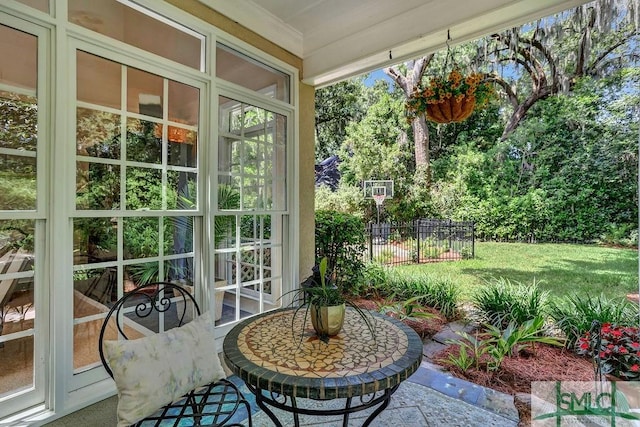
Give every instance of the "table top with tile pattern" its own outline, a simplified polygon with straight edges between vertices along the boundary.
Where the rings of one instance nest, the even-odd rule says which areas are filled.
[[[242,321],[227,334],[224,341],[224,358],[230,369],[248,384],[256,388],[284,395],[322,400],[365,395],[394,387],[407,378],[419,367],[422,357],[422,341],[415,331],[396,319],[374,312],[367,312],[375,326],[374,336],[358,313],[352,308],[347,309],[343,328],[339,334],[330,338],[328,344],[319,340],[304,309],[298,311],[288,308],[268,312]]]

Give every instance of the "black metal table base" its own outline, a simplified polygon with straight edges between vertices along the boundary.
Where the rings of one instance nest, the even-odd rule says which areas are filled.
[[[284,427],[276,416],[267,405],[292,413],[294,418],[294,426],[299,427],[300,425],[299,414],[305,415],[326,416],[343,415],[343,427],[347,427],[350,414],[370,408],[379,405],[369,416],[362,425],[366,427],[388,406],[392,394],[398,389],[399,385],[393,387],[380,392],[359,397],[360,403],[352,407],[353,397],[346,398],[346,403],[344,408],[332,409],[323,409],[303,408],[298,406],[295,397],[275,394],[259,388],[247,384],[247,386],[254,394],[258,405],[269,417],[277,427]],[[367,396],[371,397],[367,401]]]

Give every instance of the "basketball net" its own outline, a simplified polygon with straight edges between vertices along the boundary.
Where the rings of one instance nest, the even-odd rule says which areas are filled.
[[[384,194],[378,194],[372,196],[375,202],[378,207],[382,205],[386,197],[386,195]]]

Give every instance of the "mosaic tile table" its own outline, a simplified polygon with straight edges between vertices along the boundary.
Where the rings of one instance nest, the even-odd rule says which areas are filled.
[[[227,334],[223,343],[224,358],[230,369],[244,381],[249,389],[256,395],[256,402],[277,426],[283,426],[266,404],[293,413],[295,425],[299,425],[298,414],[317,415],[343,415],[343,426],[347,425],[350,413],[379,405],[363,425],[367,426],[380,413],[386,408],[392,395],[401,383],[417,370],[422,358],[422,341],[414,331],[402,323],[387,316],[371,312],[375,325],[374,337],[361,317],[351,308],[346,311],[344,327],[338,335],[331,337],[328,344],[318,340],[309,318],[305,319],[305,310],[300,310],[294,317],[294,309],[282,309],[270,312],[242,321]],[[339,409],[323,407],[322,401],[346,397],[345,407]],[[297,405],[296,398],[314,399],[319,404],[315,407],[301,407]]]

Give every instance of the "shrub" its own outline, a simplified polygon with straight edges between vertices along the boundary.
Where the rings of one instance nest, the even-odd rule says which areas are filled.
[[[388,296],[392,294],[388,280],[389,272],[389,268],[374,262],[370,262],[364,266],[360,280],[353,286],[349,290],[352,295],[363,297],[371,295],[380,296]]]
[[[619,378],[627,380],[637,380],[640,376],[640,330],[636,327],[621,327],[606,323],[601,326],[599,334],[588,331],[578,339],[576,350],[577,354],[593,357],[600,362],[600,366],[602,374],[611,374]]]
[[[448,343],[457,345],[461,348],[458,357],[450,356],[447,362],[462,369],[467,369],[472,366],[479,370],[481,357],[486,354],[490,357],[485,366],[487,371],[494,371],[499,370],[506,356],[517,356],[525,346],[540,343],[551,345],[562,346],[561,340],[548,336],[542,316],[536,316],[518,325],[513,320],[504,328],[500,328],[493,325],[484,325],[488,332],[482,335],[478,334],[474,337],[462,331],[457,333],[463,339],[455,340],[449,340]]]
[[[460,255],[462,258],[463,259],[471,259],[473,256],[473,252],[471,247],[469,246],[463,246],[460,250]]]
[[[502,329],[514,321],[516,325],[521,325],[528,321],[537,317],[544,317],[547,310],[549,292],[541,290],[535,281],[530,285],[525,285],[518,282],[512,282],[504,278],[499,278],[492,281],[478,291],[472,298],[477,314],[482,321]]]
[[[379,254],[374,257],[374,262],[380,264],[388,264],[392,262],[394,257],[394,252],[390,249],[383,249]]]
[[[365,248],[365,230],[363,220],[353,215],[333,211],[315,211],[315,231],[316,257],[318,261],[324,257],[328,259],[329,269],[332,273],[335,283],[344,290],[350,292],[349,286],[359,283],[364,268],[363,255]]]
[[[557,328],[563,332],[567,339],[567,346],[572,347],[578,339],[586,333],[591,327],[593,321],[597,321],[602,324],[633,325],[635,320],[635,310],[631,303],[625,299],[608,299],[602,294],[596,298],[589,295],[583,296],[576,294],[571,294],[562,299],[557,302],[553,302],[550,306],[549,314],[554,321]]]
[[[332,191],[329,187],[323,185],[316,187],[315,194],[315,210],[335,211],[355,215],[361,217],[366,205],[361,187],[350,186],[341,182],[336,191]]]
[[[458,302],[460,291],[449,279],[435,279],[425,274],[413,275],[410,276],[395,272],[389,276],[390,287],[394,294],[400,298],[411,298],[416,296],[420,296],[419,302],[423,304],[434,308],[438,310],[448,319],[456,318],[458,314]]]

